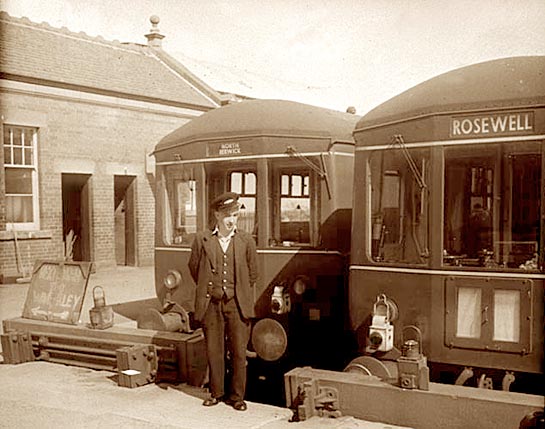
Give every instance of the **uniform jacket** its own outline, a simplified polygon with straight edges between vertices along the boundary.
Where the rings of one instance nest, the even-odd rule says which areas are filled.
[[[194,317],[196,321],[202,321],[211,298],[207,289],[213,284],[214,276],[218,276],[222,267],[216,267],[217,256],[215,252],[221,252],[220,248],[215,242],[218,238],[209,230],[198,232],[193,241],[191,255],[188,264],[190,272],[197,286],[195,298],[195,310]],[[233,236],[230,245],[234,246],[235,282],[235,297],[243,318],[255,317],[254,302],[254,291],[257,278],[257,255],[255,241],[251,235],[243,231],[237,230]]]

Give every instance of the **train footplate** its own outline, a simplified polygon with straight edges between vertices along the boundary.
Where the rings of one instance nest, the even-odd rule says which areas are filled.
[[[21,331],[13,331],[0,335],[4,361],[7,364],[15,364],[33,361],[36,359],[33,351],[31,337],[30,333]]]
[[[118,373],[118,385],[131,388],[142,386],[146,384],[154,382],[156,379],[158,368],[158,362],[157,351],[154,345],[137,345],[125,347],[116,350]]]
[[[322,417],[339,417],[343,414],[339,411],[338,394],[337,389],[333,387],[321,386],[318,380],[312,379],[300,383],[297,387],[297,395],[291,403],[290,408],[293,410],[294,414],[291,420],[295,422],[309,419],[315,415]]]

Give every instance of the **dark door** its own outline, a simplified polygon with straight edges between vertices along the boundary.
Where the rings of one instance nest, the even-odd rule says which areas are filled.
[[[115,238],[116,264],[120,265],[137,266],[136,249],[136,215],[135,204],[136,196],[135,187],[136,185],[135,176],[114,176],[114,210]]]
[[[90,243],[91,231],[91,224],[90,220],[91,214],[90,191],[90,175],[63,173],[62,178],[63,221],[63,229],[64,251],[65,258],[69,260],[91,262],[91,247]]]

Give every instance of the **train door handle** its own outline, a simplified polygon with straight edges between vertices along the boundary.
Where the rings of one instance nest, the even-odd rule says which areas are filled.
[[[483,325],[488,322],[488,311],[489,307],[487,306],[485,306],[482,311],[482,320],[481,325]]]

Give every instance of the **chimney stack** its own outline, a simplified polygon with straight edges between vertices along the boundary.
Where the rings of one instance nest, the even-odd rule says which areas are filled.
[[[148,46],[161,49],[162,47],[162,40],[165,36],[159,33],[158,24],[160,22],[160,18],[155,15],[151,15],[150,20],[152,27],[150,33],[145,35],[148,41]]]

